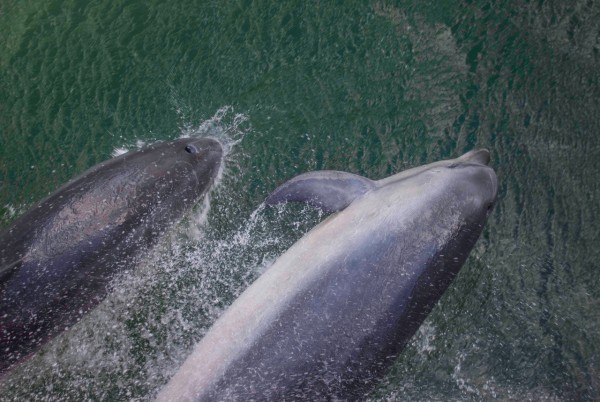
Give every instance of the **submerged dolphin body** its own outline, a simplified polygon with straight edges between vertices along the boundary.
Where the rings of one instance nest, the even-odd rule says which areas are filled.
[[[219,171],[223,155],[221,145],[213,139],[193,139],[187,138],[152,145],[140,150],[127,153],[93,167],[63,186],[36,205],[0,234],[0,373],[36,350],[45,342],[79,320],[83,314],[99,303],[106,295],[108,284],[115,274],[126,268],[138,250],[150,245],[169,225],[182,217],[208,190]]]
[[[270,205],[288,201],[306,201],[329,211],[342,210],[314,228],[298,241],[247,289],[213,325],[172,379],[157,397],[161,401],[255,400],[260,401],[302,400],[363,399],[379,380],[421,324],[462,266],[479,236],[496,199],[497,181],[494,171],[488,165],[489,153],[486,149],[470,152],[457,159],[438,162],[415,168],[376,182],[348,173],[327,171],[303,174],[280,186],[265,202]]]

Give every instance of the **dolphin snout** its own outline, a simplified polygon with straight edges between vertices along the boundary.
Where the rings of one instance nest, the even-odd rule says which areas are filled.
[[[484,148],[480,148],[482,149],[473,150],[466,153],[457,159],[461,161],[461,162],[465,162],[476,163],[484,165],[488,165],[490,161],[490,151]]]
[[[222,145],[217,140],[210,138],[203,138],[196,143],[205,151],[213,152],[222,153],[223,151]]]

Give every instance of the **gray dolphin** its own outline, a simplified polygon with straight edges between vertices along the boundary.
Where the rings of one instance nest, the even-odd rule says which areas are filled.
[[[36,350],[45,342],[79,320],[83,314],[99,303],[106,296],[107,286],[114,275],[127,267],[138,250],[152,244],[161,232],[185,213],[206,193],[219,171],[223,156],[221,145],[215,140],[186,138],[152,145],[140,150],[130,152],[96,165],[55,191],[14,222],[11,226],[0,234],[0,373]]]
[[[212,326],[179,370],[158,396],[158,401],[248,401],[363,399],[379,380],[418,328],[458,272],[478,238],[496,199],[498,179],[489,164],[489,152],[484,149],[470,152],[457,159],[438,162],[408,170],[380,181],[374,181],[348,173],[328,171],[303,174],[280,186],[266,200],[267,206],[291,200],[309,202],[328,211],[341,211],[322,222],[300,239],[246,290]]]

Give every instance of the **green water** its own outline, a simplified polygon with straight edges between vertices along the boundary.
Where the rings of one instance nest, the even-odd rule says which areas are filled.
[[[457,155],[474,147],[489,147],[499,179],[499,201],[477,247],[448,292],[372,397],[378,400],[596,400],[600,399],[600,67],[600,3],[593,1],[385,1],[305,2],[246,1],[210,2],[4,0],[0,5],[0,226],[5,227],[34,203],[74,175],[109,157],[116,148],[134,149],[137,143],[171,139],[190,133],[240,141],[229,155],[228,168],[210,203],[208,219],[190,218],[196,235],[174,235],[85,320],[10,375],[0,386],[0,400],[150,400],[177,368],[212,321],[259,272],[321,218],[314,211],[289,208],[278,214],[253,210],[276,185],[295,174],[314,169],[339,169],[378,179],[412,166]]]

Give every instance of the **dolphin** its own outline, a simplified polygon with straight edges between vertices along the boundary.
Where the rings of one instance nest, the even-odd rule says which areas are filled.
[[[265,201],[268,206],[290,201],[307,202],[329,212],[339,211],[312,229],[283,254],[249,287],[245,290],[210,328],[171,380],[158,394],[158,401],[198,401],[363,400],[380,380],[434,306],[464,263],[480,234],[497,197],[497,180],[494,170],[487,166],[490,158],[487,149],[470,151],[457,159],[437,162],[414,168],[378,181],[348,173],[333,171],[310,172],[296,177],[277,188]]]
[[[153,244],[161,233],[173,223],[178,220],[198,202],[212,185],[220,169],[223,157],[222,147],[217,140],[184,138],[173,141],[154,144],[140,150],[129,152],[94,166],[64,185],[34,206],[0,234],[0,373],[39,349],[44,343],[75,323],[106,296],[111,278],[128,267],[139,251]]]

